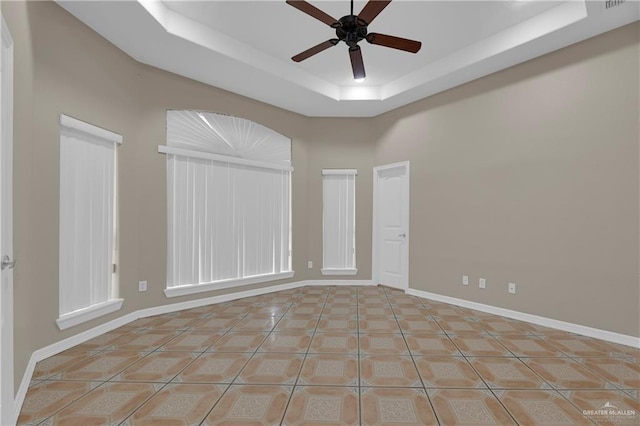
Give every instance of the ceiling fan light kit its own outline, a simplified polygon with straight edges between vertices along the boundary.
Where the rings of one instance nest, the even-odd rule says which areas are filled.
[[[417,54],[421,47],[421,42],[389,35],[368,32],[368,27],[378,14],[391,3],[391,0],[370,0],[358,15],[353,14],[353,0],[351,0],[351,13],[337,20],[304,0],[286,0],[286,3],[335,29],[337,37],[318,44],[292,57],[293,61],[300,62],[342,42],[347,44],[355,82],[362,82],[366,78],[366,74],[361,50],[358,44],[362,39],[371,44],[387,47]]]

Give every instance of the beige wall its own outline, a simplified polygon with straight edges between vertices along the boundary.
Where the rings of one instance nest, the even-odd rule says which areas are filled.
[[[638,215],[638,27],[637,23],[373,119],[310,119],[137,63],[53,3],[2,2],[2,11],[15,39],[15,257],[20,262],[15,274],[15,378],[18,386],[32,351],[138,309],[218,294],[213,292],[167,300],[164,295],[166,256],[166,204],[165,159],[156,148],[165,141],[165,109],[200,109],[237,115],[260,123],[293,138],[293,261],[296,274],[293,280],[321,279],[321,168],[357,168],[357,261],[359,273],[354,279],[370,279],[372,165],[411,159],[411,287],[632,335],[639,336]],[[58,212],[59,146],[58,117],[61,112],[123,134],[125,141],[119,152],[120,292],[125,301],[123,310],[61,332],[54,325],[58,314]],[[487,290],[460,286],[461,274],[488,278]],[[506,295],[506,282],[517,281],[518,295]],[[137,293],[137,281],[149,281],[148,293]],[[306,261],[313,260],[315,269],[307,270]]]
[[[321,169],[344,167],[366,170],[357,181],[357,207],[359,214],[357,241],[360,272],[354,279],[370,280],[371,170],[373,163],[374,130],[363,121],[354,119],[330,119],[320,122],[137,63],[52,2],[2,2],[2,10],[15,40],[15,256],[20,265],[15,271],[15,380],[18,387],[33,351],[135,310],[225,293],[221,291],[168,299],[164,296],[166,263],[166,158],[157,152],[157,146],[165,143],[166,109],[200,109],[240,116],[255,121],[292,138],[294,172],[292,184],[293,212],[293,253],[294,281],[323,278],[318,271],[322,262],[321,213]],[[123,310],[60,332],[55,323],[58,313],[59,132],[58,123],[60,112],[122,134],[125,142],[119,149],[120,294],[125,300]],[[138,280],[148,280],[149,290],[145,293],[137,293]],[[287,282],[279,281],[239,288],[243,290]],[[314,270],[307,269],[307,260],[314,260]]]
[[[379,138],[375,164],[411,160],[411,201],[410,288],[483,303],[634,336],[640,336],[639,261],[639,23],[633,24],[459,87],[378,117]],[[517,295],[507,294],[507,282],[517,282]],[[470,287],[461,286],[462,274],[470,275]],[[478,288],[479,277],[488,279],[485,291]]]

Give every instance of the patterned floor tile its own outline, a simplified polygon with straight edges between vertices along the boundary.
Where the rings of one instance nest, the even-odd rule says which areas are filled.
[[[278,321],[280,317],[266,316],[259,316],[247,316],[241,320],[232,327],[231,331],[235,332],[262,331],[270,331],[274,328]]]
[[[288,331],[303,331],[307,332],[315,330],[315,328],[318,322],[319,315],[295,315],[291,316],[284,316],[278,323],[274,330],[279,332]]]
[[[152,425],[173,424],[196,425],[201,422],[215,404],[226,389],[226,385],[204,384],[170,384],[158,392],[138,409],[124,422],[121,426],[138,425]]]
[[[381,286],[333,286],[303,287],[150,317],[142,318],[37,363],[21,414],[21,424],[116,424],[126,419],[125,424],[196,424],[206,415],[205,424],[280,424],[287,409],[284,425],[323,424],[434,424],[433,407],[441,424],[511,424],[513,419],[496,397],[510,402],[512,412],[523,424],[552,422],[562,423],[638,424],[638,418],[609,419],[583,415],[582,410],[637,412],[640,398],[640,350],[440,302],[406,295],[403,290]]]
[[[493,318],[484,318],[478,321],[478,324],[486,331],[492,334],[506,334],[510,333],[517,334],[525,334],[534,331],[534,328],[521,321],[510,320],[506,318],[495,317]]]
[[[622,355],[616,352],[616,349],[605,342],[588,337],[573,335],[567,336],[551,336],[547,338],[547,341],[569,356],[576,357],[597,357],[620,356]]]
[[[358,349],[358,340],[356,334],[344,332],[330,332],[326,333],[316,333],[313,338],[309,350],[310,353],[357,353]]]
[[[394,317],[371,315],[359,315],[359,332],[368,334],[373,333],[400,333],[400,330]]]
[[[423,389],[389,388],[365,388],[361,388],[361,400],[362,424],[367,426],[400,425],[413,425],[417,426],[438,425],[437,421],[426,394]]]
[[[369,307],[365,305],[361,307],[356,311],[358,311],[358,315],[363,316],[385,316],[393,319],[394,314],[393,310],[389,307],[382,306],[376,307],[372,307],[374,306]]]
[[[453,389],[428,389],[427,392],[432,403],[436,414],[441,424],[449,426],[460,425],[498,425],[503,426],[516,424],[510,415],[491,392],[487,390]],[[529,426],[535,423],[528,423]]]
[[[254,352],[263,342],[267,335],[266,333],[252,332],[229,332],[218,339],[207,351],[224,352]]]
[[[409,350],[412,355],[432,355],[455,356],[461,355],[457,348],[449,338],[445,335],[427,334],[407,334],[405,337]]]
[[[213,352],[209,352],[201,355],[177,375],[172,382],[197,383],[231,383],[235,378],[250,358],[250,354],[241,353]]]
[[[274,384],[291,385],[295,384],[303,362],[303,356],[299,354],[283,353],[256,353],[249,361],[239,374],[234,383],[237,384]]]
[[[229,330],[237,323],[241,320],[242,316],[240,316],[229,314],[225,314],[223,315],[216,315],[207,317],[201,320],[194,325],[191,330],[196,330],[218,332],[225,332]]]
[[[394,314],[400,317],[421,317],[427,319],[431,319],[431,317],[428,310],[422,306],[416,306],[414,307],[394,307],[393,310]]]
[[[155,383],[171,381],[177,374],[197,357],[197,354],[185,352],[155,352],[142,359],[110,379],[110,381],[131,382],[153,382]]]
[[[476,371],[485,382],[489,388],[496,389],[549,389],[550,386],[517,358],[499,357],[480,357],[476,358],[467,358]]]
[[[612,425],[631,424],[636,425],[640,424],[640,401],[620,391],[602,390],[590,390],[582,391],[572,391],[562,392],[563,396],[569,400],[572,404],[582,411],[584,416],[589,419],[600,425]]]
[[[316,331],[320,333],[337,331],[344,332],[357,332],[358,328],[358,324],[357,320],[355,316],[332,315],[328,315],[325,313],[323,313],[318,324]]]
[[[497,340],[487,334],[470,334],[468,335],[463,334],[459,335],[449,335],[452,341],[465,356],[515,356]]]
[[[186,331],[159,348],[158,351],[176,351],[191,352],[195,353],[204,351],[212,345],[217,339],[224,334],[221,332],[214,332],[208,331],[195,330],[191,331]]]
[[[561,357],[566,355],[553,345],[547,341],[530,335],[519,334],[517,335],[506,334],[495,336],[495,338],[514,354],[521,357]]]
[[[427,333],[434,334],[444,332],[437,322],[429,317],[415,316],[398,316],[397,319],[399,325],[403,333],[416,334],[423,334]]]
[[[103,350],[111,346],[120,340],[125,339],[129,337],[134,334],[134,331],[128,330],[119,330],[117,331],[108,332],[87,341],[74,347],[73,349],[79,351],[98,351]]]
[[[262,316],[267,315],[275,317],[281,317],[286,313],[289,308],[288,304],[284,305],[280,304],[267,304],[269,305],[259,307],[252,309],[249,315],[252,316]]]
[[[258,352],[275,352],[298,353],[306,353],[311,341],[312,337],[310,333],[302,331],[292,331],[288,332],[274,332],[269,335],[258,349]]]
[[[285,415],[283,425],[311,426],[316,425],[338,425],[342,426],[359,425],[358,389],[349,387],[302,386],[295,389]]]
[[[89,351],[80,351],[74,348],[52,356],[37,363],[32,376],[32,380],[41,380],[52,376],[58,373],[74,364],[87,358],[95,354],[95,352]]]
[[[43,426],[47,425],[116,425],[123,421],[156,392],[162,385],[143,383],[106,383],[91,391],[81,398],[41,423]]]
[[[147,353],[137,352],[113,351],[101,352],[74,364],[53,377],[58,380],[105,381],[114,376],[126,368],[148,355]]]
[[[308,315],[319,316],[322,312],[323,307],[322,304],[317,304],[313,303],[305,304],[297,304],[293,306],[287,311],[286,316],[293,316]]]
[[[278,425],[282,418],[293,388],[281,386],[232,385],[225,393],[202,423],[203,426],[227,426],[250,425]]]
[[[361,356],[360,361],[360,386],[391,387],[421,387],[422,384],[412,358],[408,356],[400,356],[389,355],[385,356]]]
[[[591,423],[583,414],[583,413],[571,404],[558,393],[550,390],[509,390],[497,395],[500,400],[519,424],[526,425],[585,425]]]
[[[359,338],[359,342],[360,354],[381,355],[408,355],[409,353],[404,337],[400,334],[389,334],[379,333],[381,334],[361,335]]]
[[[606,389],[615,387],[599,376],[586,367],[574,360],[569,358],[526,358],[522,360],[536,373],[556,389]]]
[[[458,317],[453,318],[449,318],[445,320],[438,319],[437,324],[447,333],[459,334],[464,333],[482,333],[486,331],[477,323],[473,321]]]
[[[297,384],[302,385],[348,386],[358,386],[359,382],[358,373],[358,360],[357,355],[341,354],[309,354],[304,361]]]
[[[640,365],[629,362],[623,358],[586,358],[577,361],[608,381],[621,388],[636,389],[640,389]]]
[[[44,381],[30,388],[27,393],[17,422],[18,425],[34,425],[42,421],[55,413],[82,396],[101,383],[91,382],[52,382]]]
[[[164,318],[159,323],[153,324],[152,328],[156,331],[163,330],[184,330],[188,329],[197,323],[201,320],[201,316],[191,316],[187,314],[184,314],[180,316],[175,315],[173,316],[168,316]]]
[[[119,340],[107,348],[108,351],[131,351],[148,352],[153,351],[167,343],[181,333],[180,331],[161,331],[150,330],[127,336]]]
[[[416,366],[426,388],[486,388],[484,383],[465,358],[461,357],[445,357],[441,356],[431,357],[426,357],[414,357]]]

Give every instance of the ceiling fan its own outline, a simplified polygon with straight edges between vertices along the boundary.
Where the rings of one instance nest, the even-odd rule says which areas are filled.
[[[286,0],[286,3],[335,29],[336,37],[318,44],[292,57],[293,61],[300,62],[331,47],[335,46],[342,40],[349,48],[349,52],[354,78],[357,82],[364,81],[366,75],[361,50],[358,44],[363,39],[371,44],[383,46],[413,53],[417,53],[421,47],[421,42],[389,35],[368,32],[368,26],[392,0],[370,0],[358,15],[353,14],[353,0],[351,0],[351,13],[337,20],[304,0]]]

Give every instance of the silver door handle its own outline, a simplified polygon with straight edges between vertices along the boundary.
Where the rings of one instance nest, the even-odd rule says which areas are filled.
[[[3,270],[7,268],[12,269],[15,267],[16,261],[11,261],[8,255],[4,255],[0,261],[0,269]]]
[[[400,237],[406,238],[406,233],[402,233],[402,234],[397,235]]]

